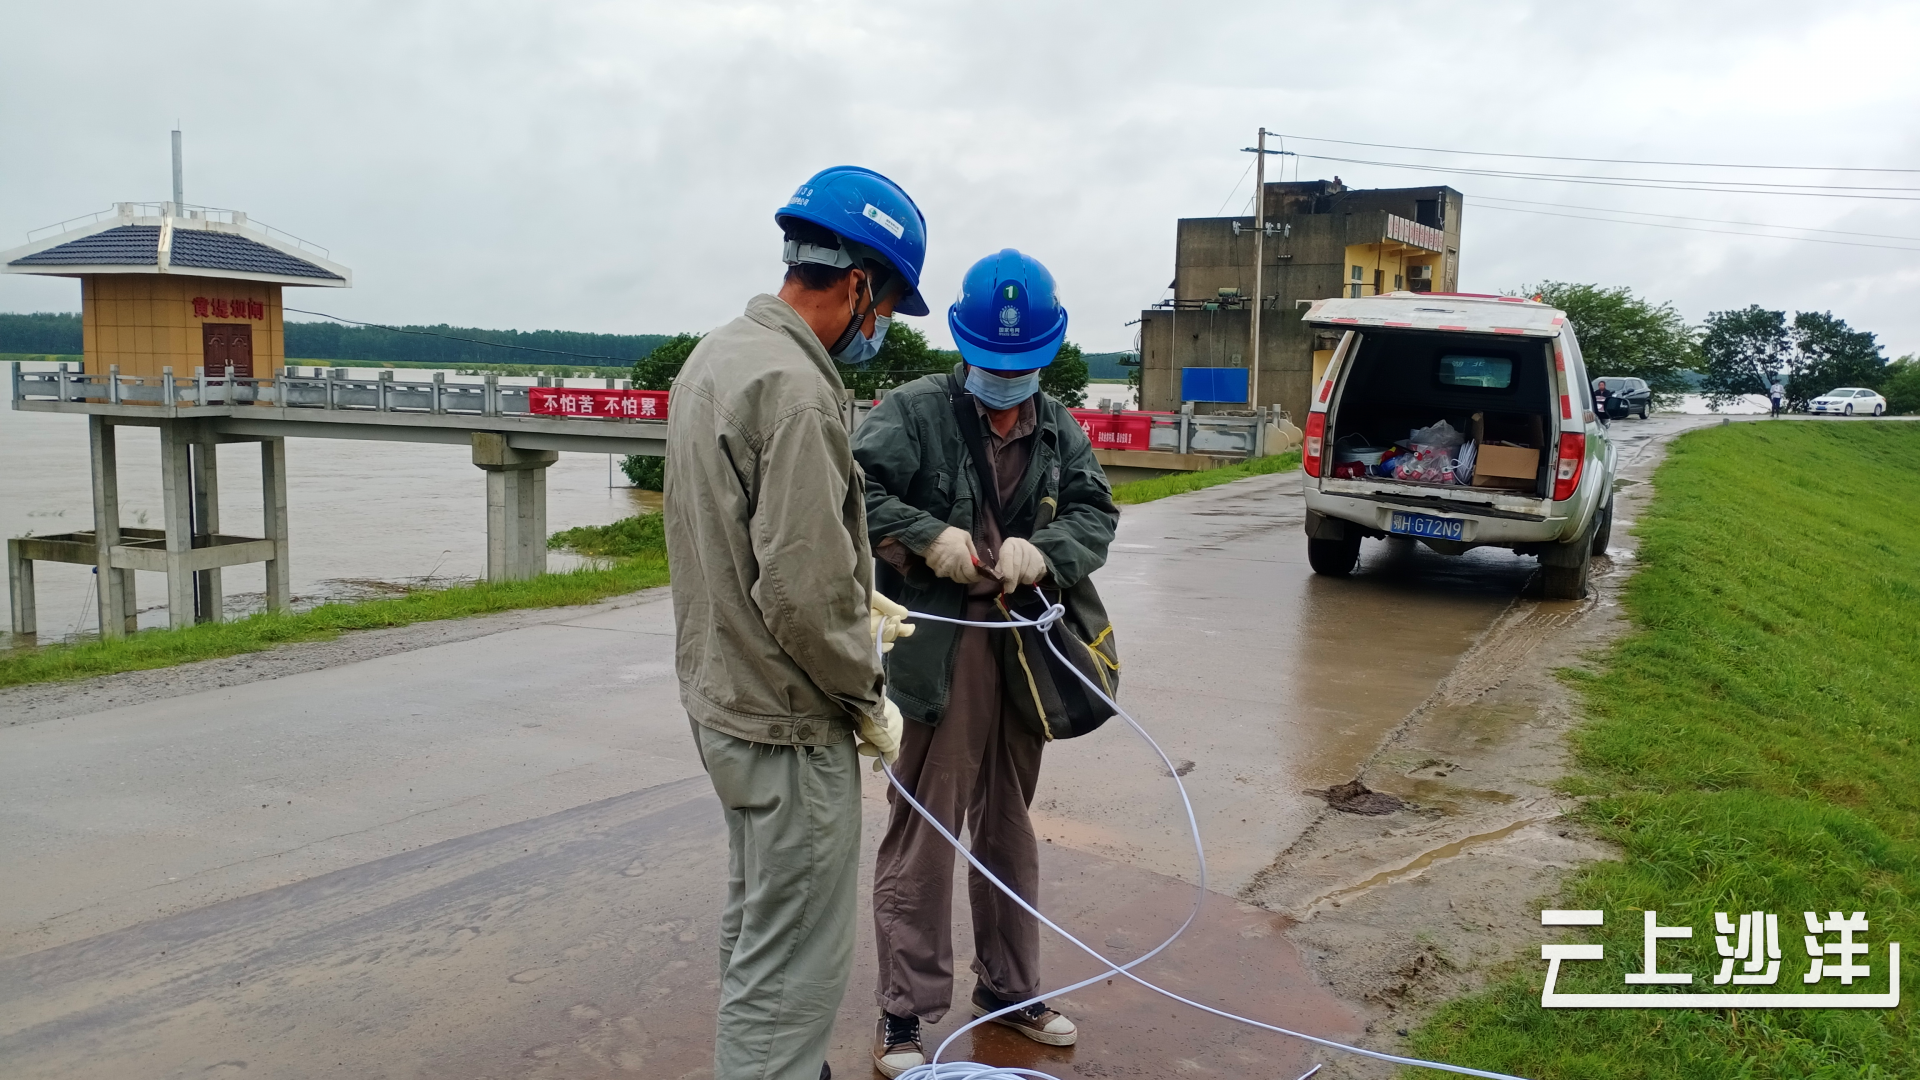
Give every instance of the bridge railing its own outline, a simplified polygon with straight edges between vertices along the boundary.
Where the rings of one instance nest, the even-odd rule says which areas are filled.
[[[388,370],[373,378],[350,377],[344,369],[316,369],[316,375],[302,375],[288,367],[276,378],[252,378],[233,375],[231,367],[216,376],[198,372],[192,377],[123,375],[115,367],[101,375],[72,370],[63,363],[57,371],[28,372],[16,361],[12,365],[12,396],[15,401],[35,400],[115,405],[136,404],[178,408],[254,405],[284,408],[484,416],[488,417],[536,415],[530,399],[545,387],[499,383],[498,376],[488,375],[479,383],[449,382],[437,371],[431,380],[398,380]],[[660,418],[542,411],[538,414],[585,420],[654,419]]]

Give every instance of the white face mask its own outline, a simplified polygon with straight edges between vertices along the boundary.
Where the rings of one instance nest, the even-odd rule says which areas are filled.
[[[856,333],[842,351],[834,356],[838,362],[852,366],[863,366],[871,362],[878,354],[891,322],[891,317],[876,315],[874,330],[872,336]]]
[[[970,365],[965,383],[966,389],[988,408],[997,410],[1015,407],[1039,391],[1039,370],[1012,377],[998,375]]]

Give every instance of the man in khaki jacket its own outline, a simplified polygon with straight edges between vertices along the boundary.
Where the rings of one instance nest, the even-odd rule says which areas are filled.
[[[703,761],[722,803],[729,833],[730,871],[721,927],[721,984],[715,1080],[809,1080],[830,1075],[823,1059],[851,967],[861,807],[856,751],[895,758],[902,718],[885,694],[875,639],[911,632],[897,623],[902,610],[874,596],[862,480],[841,415],[843,388],[831,358],[856,364],[872,358],[893,312],[926,314],[917,286],[924,255],[924,221],[911,200],[891,181],[867,170],[841,166],[813,176],[775,216],[786,235],[787,276],[778,296],[756,295],[741,317],[703,338],[673,385],[664,490],[666,537],[672,571],[680,690]]]

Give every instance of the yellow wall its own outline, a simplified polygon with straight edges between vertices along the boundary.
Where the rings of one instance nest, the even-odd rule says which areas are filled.
[[[1368,244],[1346,246],[1341,281],[1342,289],[1340,296],[1353,297],[1352,267],[1362,266],[1360,297],[1377,295],[1375,283],[1378,279],[1382,286],[1377,292],[1390,292],[1405,288],[1406,249],[1398,244]],[[1376,280],[1376,270],[1382,273]],[[1396,277],[1401,280],[1396,289]]]
[[[251,324],[255,378],[272,378],[285,363],[280,284],[166,274],[84,275],[82,282],[85,371],[104,375],[110,365],[118,365],[122,375],[160,376],[163,367],[172,366],[176,378],[191,378],[203,364],[203,323]],[[199,316],[194,312],[194,298],[260,301],[265,318]]]

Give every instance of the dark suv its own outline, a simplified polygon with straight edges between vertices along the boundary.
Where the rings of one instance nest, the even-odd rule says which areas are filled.
[[[1644,380],[1631,377],[1601,377],[1593,380],[1592,387],[1596,412],[1609,419],[1637,415],[1643,420],[1649,417],[1651,396],[1650,388]]]

